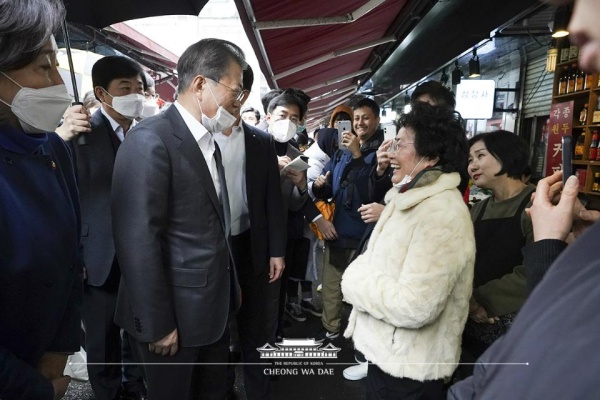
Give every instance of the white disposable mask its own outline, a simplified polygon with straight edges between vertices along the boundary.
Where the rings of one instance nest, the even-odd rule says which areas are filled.
[[[292,139],[296,133],[298,127],[289,119],[281,119],[274,122],[271,128],[271,133],[274,139],[278,142],[282,143],[286,143]]]
[[[104,89],[102,89],[104,92],[113,98],[112,107],[106,103],[105,104],[113,109],[124,117],[130,119],[139,118],[142,114],[144,106],[145,98],[143,95],[134,93],[122,96],[114,96],[109,93]]]
[[[57,85],[39,89],[28,88],[22,86],[4,73],[0,72],[7,78],[21,88],[15,96],[11,105],[0,99],[0,101],[10,107],[14,115],[19,119],[21,126],[25,132],[30,134],[54,132],[58,126],[65,111],[71,104],[72,100],[64,84]]]
[[[227,129],[234,125],[237,119],[218,103],[208,83],[207,86],[214,100],[218,107],[216,114],[212,117],[207,117],[205,113],[202,110],[199,99],[197,99],[200,110],[202,114],[202,124],[209,132],[213,133],[218,132],[222,132]]]
[[[144,118],[150,117],[158,114],[159,113],[159,109],[158,105],[155,100],[148,100],[144,102],[144,104],[143,109],[141,117]]]
[[[412,179],[412,175],[421,162],[423,161],[424,157],[421,158],[421,159],[413,169],[410,174],[405,175],[403,179],[398,183],[394,183],[393,185],[395,188],[400,189],[405,185],[411,182],[413,178]]]

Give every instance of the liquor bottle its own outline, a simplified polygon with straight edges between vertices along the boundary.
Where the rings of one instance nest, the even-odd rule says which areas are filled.
[[[558,95],[566,94],[567,92],[568,71],[568,67],[563,67],[563,70],[560,76],[559,81],[558,91]]]
[[[584,86],[585,78],[583,71],[577,69],[576,74],[575,91],[580,91],[584,90]]]
[[[585,134],[584,130],[581,135],[577,139],[574,151],[574,155],[573,159],[576,160],[582,160],[584,155]]]
[[[600,172],[596,172],[595,174],[594,172],[594,177],[592,189],[593,192],[600,192]]]
[[[598,145],[599,139],[598,130],[594,130],[593,133],[592,137],[592,141],[589,150],[589,155],[588,159],[591,161],[597,160],[596,159],[598,155]]]
[[[575,90],[576,72],[576,68],[575,63],[569,71],[567,85],[567,89],[566,93],[573,93]]]
[[[586,125],[588,113],[588,103],[585,103],[584,107],[583,108],[580,112],[579,119],[580,124],[582,125]]]
[[[592,88],[593,84],[593,74],[589,72],[585,74],[585,77],[584,90],[588,90]]]

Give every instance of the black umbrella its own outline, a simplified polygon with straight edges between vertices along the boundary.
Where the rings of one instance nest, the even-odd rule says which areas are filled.
[[[67,11],[67,21],[83,24],[98,28],[103,28],[115,23],[134,19],[165,15],[198,15],[208,0],[64,0],[64,4]],[[80,104],[76,82],[75,73],[73,67],[66,21],[63,26],[64,40],[68,58],[75,99],[75,104]],[[78,139],[78,144],[83,145],[87,144],[86,134],[79,134]]]
[[[198,15],[208,0],[64,0],[65,7],[67,11],[67,20],[70,22],[80,23],[98,28],[103,28],[115,23],[135,19],[155,16],[168,15]]]

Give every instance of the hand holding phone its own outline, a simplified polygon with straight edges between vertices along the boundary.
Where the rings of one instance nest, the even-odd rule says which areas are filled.
[[[338,135],[338,148],[346,148],[348,147],[343,144],[343,137],[344,133],[349,132],[351,132],[351,122],[346,120],[342,120],[344,121],[338,121],[337,123]]]

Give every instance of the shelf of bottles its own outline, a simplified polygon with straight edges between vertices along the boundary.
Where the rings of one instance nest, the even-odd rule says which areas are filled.
[[[558,103],[570,101],[574,102],[572,132],[574,142],[573,169],[580,181],[580,189],[585,193],[600,196],[600,88],[599,75],[595,73],[588,73],[579,69],[578,60],[578,47],[570,44],[567,38],[559,42],[559,61],[556,67],[555,74],[553,97],[553,103]]]

